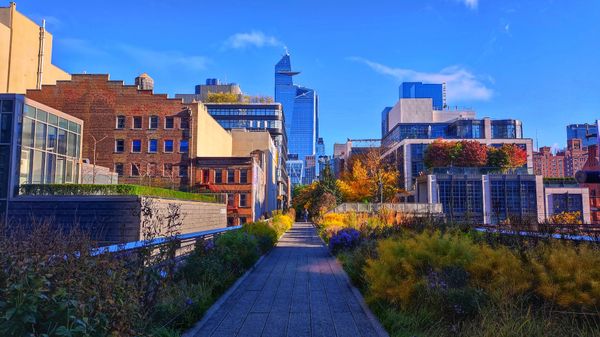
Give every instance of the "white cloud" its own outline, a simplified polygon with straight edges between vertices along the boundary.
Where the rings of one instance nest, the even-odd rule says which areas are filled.
[[[465,6],[471,9],[476,9],[478,6],[478,0],[460,0]]]
[[[266,35],[259,31],[254,31],[250,32],[242,33],[237,33],[229,37],[225,42],[225,47],[236,49],[240,49],[253,46],[254,47],[277,46],[282,46],[283,44],[275,37]]]
[[[204,70],[209,62],[209,59],[203,56],[191,55],[186,55],[177,51],[160,51],[141,48],[123,44],[118,47],[120,50],[140,64],[145,66],[158,68],[175,67],[181,67],[193,70]]]
[[[505,32],[510,33],[510,24],[506,24],[504,27]]]
[[[362,58],[352,57],[351,60],[360,62],[365,64],[378,73],[390,76],[400,81],[415,81],[433,83],[447,83],[447,96],[449,101],[462,101],[487,100],[491,98],[493,94],[492,89],[488,88],[480,79],[480,78],[461,66],[449,66],[436,73],[420,72],[412,69],[394,68]]]

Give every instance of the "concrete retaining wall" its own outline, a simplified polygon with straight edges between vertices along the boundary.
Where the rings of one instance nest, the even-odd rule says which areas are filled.
[[[26,225],[33,225],[46,222],[65,228],[78,227],[90,233],[93,239],[99,241],[99,244],[110,244],[142,240],[143,236],[142,224],[161,224],[156,226],[159,232],[164,232],[169,205],[176,205],[180,210],[182,216],[181,225],[178,229],[181,233],[187,233],[226,227],[227,225],[225,204],[219,204],[171,199],[152,198],[133,196],[25,196],[16,198],[9,202],[8,209],[8,222],[11,226]],[[146,213],[142,211],[147,204],[162,221],[151,220]]]

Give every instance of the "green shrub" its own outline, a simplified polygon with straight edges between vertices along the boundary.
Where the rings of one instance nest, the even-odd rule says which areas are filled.
[[[287,231],[292,227],[295,217],[295,213],[292,208],[291,211],[286,214],[279,212],[274,212],[271,223],[272,227],[275,229],[278,238],[280,237]]]
[[[20,190],[21,194],[30,195],[120,195],[133,195],[154,197],[169,198],[187,200],[209,202],[215,203],[222,202],[217,194],[200,194],[162,188],[146,186],[125,184],[112,185],[90,184],[26,184],[20,186]]]
[[[258,245],[262,253],[266,253],[276,244],[278,237],[277,231],[266,222],[255,222],[253,223],[248,223],[243,225],[243,231],[255,237],[258,243]]]
[[[216,253],[226,266],[230,268],[238,274],[251,267],[259,257],[259,250],[257,240],[253,236],[246,233],[247,232],[236,230],[238,231],[230,231],[218,236],[215,242],[215,251]]]

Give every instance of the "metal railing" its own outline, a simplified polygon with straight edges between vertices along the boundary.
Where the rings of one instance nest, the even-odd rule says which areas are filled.
[[[92,251],[91,255],[98,255],[108,253],[116,253],[129,252],[144,248],[157,248],[162,245],[177,241],[179,245],[180,249],[191,246],[199,240],[204,240],[212,238],[220,234],[230,231],[239,229],[243,226],[232,226],[204,231],[182,234],[171,237],[161,237],[148,240],[144,240],[112,245],[96,248]]]
[[[430,214],[435,215],[443,213],[442,204],[436,203],[360,203],[344,203],[337,206],[329,212],[338,213],[352,212],[363,213],[375,213],[382,209],[392,210],[397,212],[417,214]]]

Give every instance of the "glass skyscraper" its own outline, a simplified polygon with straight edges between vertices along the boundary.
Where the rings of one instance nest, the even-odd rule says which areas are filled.
[[[576,139],[581,139],[583,147],[587,147],[591,145],[598,145],[598,123],[586,123],[584,124],[571,124],[566,126],[567,134],[567,140]]]
[[[305,162],[307,157],[314,156],[316,152],[316,144],[318,137],[318,97],[316,92],[312,89],[293,84],[293,77],[300,72],[292,71],[289,53],[286,53],[275,66],[275,101],[282,104],[285,117],[285,126],[288,139],[288,148],[289,154],[297,155],[298,160]],[[304,183],[303,174],[303,170],[294,170],[288,167],[288,171],[293,184],[300,182]],[[292,176],[293,172],[298,172],[299,177]]]

